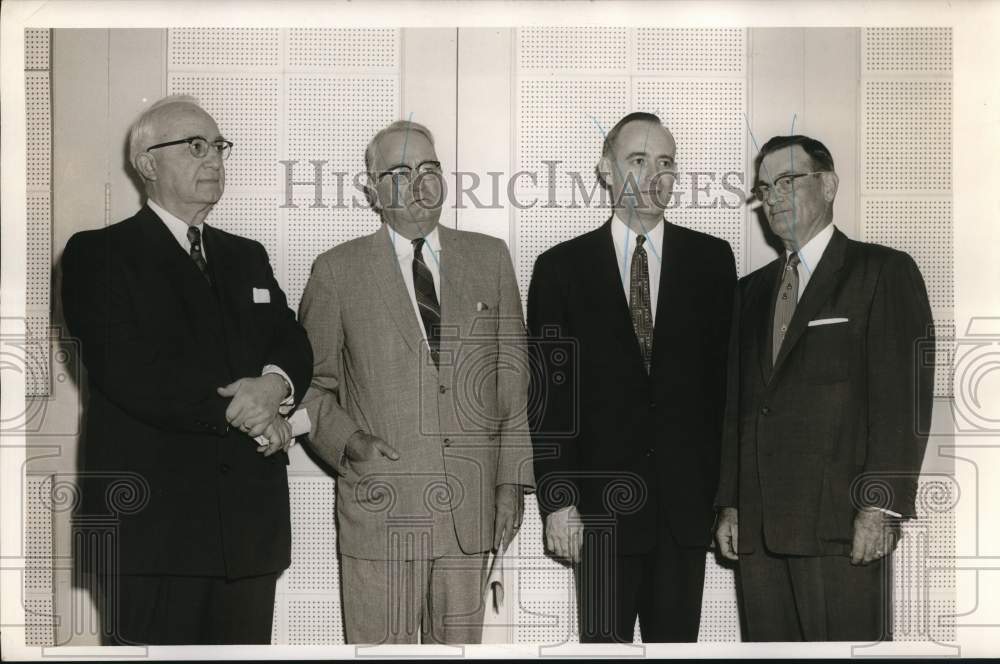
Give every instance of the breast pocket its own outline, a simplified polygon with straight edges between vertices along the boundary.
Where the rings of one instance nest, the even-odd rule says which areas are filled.
[[[850,360],[852,349],[851,332],[849,322],[838,323],[808,327],[803,337],[803,349],[804,357],[803,366],[806,381],[816,383],[828,383],[844,381],[849,378]]]

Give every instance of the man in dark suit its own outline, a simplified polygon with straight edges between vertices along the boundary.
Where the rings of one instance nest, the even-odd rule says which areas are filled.
[[[831,223],[838,184],[832,157],[822,142],[803,136],[778,136],[765,143],[756,159],[756,195],[763,203],[769,226],[786,247],[782,256],[739,281],[729,356],[728,402],[720,484],[716,501],[720,509],[716,537],[722,556],[737,562],[747,639],[755,641],[869,641],[892,638],[888,623],[890,576],[887,556],[896,543],[898,519],[913,517],[917,480],[924,453],[932,400],[933,364],[917,358],[917,342],[931,333],[931,312],[921,274],[908,254],[877,245],[851,241]]]
[[[290,428],[283,417],[305,393],[311,379],[312,353],[304,331],[295,320],[260,244],[203,224],[225,187],[224,160],[233,144],[223,138],[214,120],[192,98],[176,96],[162,99],[139,116],[130,135],[131,163],[144,182],[149,201],[135,216],[106,228],[78,233],[69,240],[63,256],[63,304],[68,328],[79,339],[89,380],[89,406],[82,458],[81,493],[77,527],[94,541],[101,535],[94,523],[114,522],[113,542],[101,551],[78,550],[78,556],[100,556],[93,566],[98,568],[105,644],[269,643],[276,579],[290,563],[289,501],[286,468]],[[268,443],[257,447],[255,437],[262,436]]]
[[[548,249],[536,261],[528,298],[528,326],[538,339],[534,391],[540,404],[532,424],[540,511],[544,515],[546,546],[557,556],[576,563],[581,639],[586,642],[631,642],[637,614],[644,642],[695,641],[698,633],[706,554],[711,538],[725,394],[725,358],[735,276],[734,255],[725,241],[672,224],[663,219],[676,177],[674,138],[654,114],[634,113],[623,118],[606,136],[598,171],[613,195],[614,215],[598,229]]]

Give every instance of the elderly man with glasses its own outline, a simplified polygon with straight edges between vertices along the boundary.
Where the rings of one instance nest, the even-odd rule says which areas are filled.
[[[912,258],[901,251],[849,239],[833,225],[833,205],[839,182],[829,150],[816,139],[798,135],[772,137],[756,156],[756,193],[769,225],[785,247],[780,257],[739,281],[729,353],[727,412],[719,489],[716,540],[722,556],[737,563],[747,641],[872,641],[891,639],[890,555],[899,533],[899,520],[914,517],[916,487],[927,439],[932,404],[933,358],[920,351],[920,340],[932,341],[931,312],[923,280]]]
[[[442,172],[429,129],[415,122],[397,121],[375,134],[365,153],[370,200],[383,223],[375,233],[340,244],[316,258],[299,311],[315,352],[314,378],[295,420],[304,416],[314,450],[337,471],[338,537],[346,640],[350,643],[479,643],[484,613],[483,593],[489,550],[505,550],[521,525],[524,492],[533,489],[531,445],[527,423],[528,372],[521,301],[510,255],[503,240],[438,225],[444,197]]]
[[[89,538],[97,541],[111,518],[114,538],[102,551],[76,551],[78,557],[97,556],[103,642],[110,645],[270,643],[276,577],[290,564],[290,523],[286,465],[291,429],[284,417],[306,393],[312,374],[312,349],[275,279],[264,246],[205,224],[206,218],[224,192],[226,160],[233,144],[224,138],[212,117],[191,97],[171,95],[150,106],[134,123],[129,138],[130,163],[144,184],[147,201],[135,216],[105,228],[77,233],[68,242],[63,257],[63,307],[70,332],[80,340],[90,390],[80,480],[79,529],[98,528]]]

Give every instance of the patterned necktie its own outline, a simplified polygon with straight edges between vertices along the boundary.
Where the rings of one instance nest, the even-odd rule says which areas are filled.
[[[797,253],[791,253],[784,270],[775,305],[772,333],[772,366],[778,355],[792,318],[798,300],[799,278],[797,269],[800,259]]]
[[[653,321],[651,311],[651,301],[649,283],[647,256],[643,247],[646,237],[640,234],[636,241],[636,245],[631,262],[630,279],[630,310],[633,326],[638,341],[647,375],[651,369],[651,365],[653,338]]]
[[[190,256],[207,281],[211,284],[211,279],[208,270],[207,263],[202,252],[200,230],[197,226],[189,226],[186,234],[191,246],[190,251]]]
[[[412,241],[414,249],[414,256],[412,264],[414,290],[418,307],[423,323],[431,356],[436,367],[439,362],[440,330],[441,313],[434,286],[433,277],[422,256],[422,247],[425,241],[422,237]]]

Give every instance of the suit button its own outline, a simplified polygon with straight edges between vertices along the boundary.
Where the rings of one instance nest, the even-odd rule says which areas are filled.
[[[439,388],[439,393],[444,394],[448,391],[448,388],[444,385],[440,385]]]
[[[657,404],[654,401],[650,401],[649,404],[649,408],[652,409],[656,409]]]
[[[231,467],[227,464],[221,464],[219,468],[221,474],[225,474],[229,472],[230,468]]]
[[[443,441],[444,446],[449,446],[452,444],[452,440],[449,438],[445,438]]]
[[[765,416],[769,415],[771,411],[770,411],[769,407],[765,406],[763,406],[760,410],[760,414],[764,416]]]
[[[648,448],[645,453],[647,457],[651,457],[655,455],[655,449],[652,448]]]

